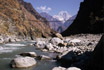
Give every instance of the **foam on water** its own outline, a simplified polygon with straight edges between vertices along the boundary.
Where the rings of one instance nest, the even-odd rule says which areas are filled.
[[[5,46],[15,46],[13,47],[18,46],[27,46],[23,44],[5,44]]]
[[[12,58],[0,58],[0,60],[10,60],[14,58]]]
[[[0,46],[0,54],[5,53],[12,52],[18,49],[22,48],[24,47],[18,47],[14,46],[16,47],[12,46]]]

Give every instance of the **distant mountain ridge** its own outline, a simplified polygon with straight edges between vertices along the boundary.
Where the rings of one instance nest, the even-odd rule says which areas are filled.
[[[68,26],[72,24],[72,23],[76,17],[76,15],[75,15],[71,17],[64,23],[61,21],[57,19],[45,12],[40,13],[41,16],[45,18],[46,18],[49,23],[51,28],[56,31],[60,33],[64,31],[68,28]]]
[[[60,32],[60,28],[59,30],[57,29],[61,26],[63,26],[63,23],[57,19],[45,12],[40,13],[41,16],[45,18],[46,18],[49,23],[51,28],[56,31],[59,32]],[[62,28],[61,33],[63,30]]]

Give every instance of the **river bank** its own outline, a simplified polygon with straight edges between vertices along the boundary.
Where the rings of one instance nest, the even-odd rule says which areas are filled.
[[[52,68],[60,66],[65,67],[76,66],[77,66],[79,62],[82,62],[82,59],[86,60],[86,57],[91,56],[87,53],[85,54],[87,55],[81,55],[84,54],[86,52],[91,52],[93,51],[96,45],[100,39],[100,38],[102,34],[92,35],[94,34],[78,34],[80,35],[75,35],[67,37],[64,37],[63,40],[57,37],[51,38],[36,38],[35,40],[31,41],[22,41],[13,43],[5,44],[0,44],[0,50],[5,51],[0,53],[0,59],[1,63],[0,66],[3,66],[1,67],[0,68],[3,70],[8,70],[6,69],[11,70],[11,69],[14,70],[24,70],[24,67],[23,69],[11,68],[9,64],[10,64],[10,63],[14,58],[18,58],[15,56],[25,52],[34,52],[39,56],[43,55],[47,56],[51,58],[51,60],[46,60],[48,59],[42,60],[38,60],[35,58],[37,62],[37,64],[36,65],[29,68],[26,70],[35,70],[33,69],[40,70],[52,70]],[[67,60],[71,62],[67,65],[67,63],[64,63],[62,62],[66,60],[69,59]],[[71,55],[66,55],[68,53]],[[13,51],[10,51],[11,50]]]

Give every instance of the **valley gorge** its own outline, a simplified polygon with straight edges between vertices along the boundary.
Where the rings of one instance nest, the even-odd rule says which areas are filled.
[[[30,4],[28,1],[24,0],[0,0],[0,70],[103,70],[104,68],[104,41],[104,1],[102,0],[84,0],[80,3],[80,7],[77,15],[75,15],[71,17],[65,22],[64,23],[58,19],[54,18],[54,16],[49,15],[49,13],[44,12],[40,13],[35,6],[32,2],[34,1],[34,4],[38,4],[38,2],[36,2],[36,0],[30,0]],[[51,7],[42,6],[43,11],[44,9],[49,10],[50,8]],[[47,4],[47,0],[46,1],[46,3],[40,2],[39,1],[39,5],[44,5],[42,4],[49,5]],[[56,1],[55,5],[58,2]],[[49,0],[50,5],[51,3]],[[62,6],[65,8],[67,7]],[[74,11],[74,9],[72,6],[71,9],[72,7]],[[68,3],[72,1],[70,0],[70,1]],[[68,9],[71,7],[67,8]],[[53,7],[52,10],[53,12]],[[58,22],[53,22],[56,21]]]

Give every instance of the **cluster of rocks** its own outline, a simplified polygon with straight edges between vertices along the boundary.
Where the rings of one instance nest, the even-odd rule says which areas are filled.
[[[17,36],[2,36],[1,34],[0,39],[0,43],[4,43],[15,42],[21,41],[21,39],[16,37]]]
[[[88,35],[88,37],[84,35],[80,36],[77,35],[77,36],[62,38],[58,37],[55,37],[45,40],[36,41],[35,46],[41,50],[45,52],[51,52],[58,53],[57,57],[56,58],[57,61],[61,63],[62,63],[63,67],[65,63],[66,68],[67,67],[73,66],[76,67],[80,67],[81,63],[82,65],[84,61],[90,58],[88,57],[91,56],[92,52],[94,49],[100,38],[101,37],[98,37],[102,35],[93,36],[95,35]],[[68,70],[63,68],[61,69],[60,68],[60,67],[57,69],[57,68],[56,66],[55,70],[64,70]],[[91,39],[87,38],[90,37],[91,37]],[[80,69],[76,69],[74,70],[78,70]],[[73,70],[72,68],[71,70]]]
[[[94,48],[96,48],[91,46],[97,44],[97,42],[95,43],[93,43],[89,41],[85,44],[86,41],[85,41],[78,39],[63,38],[54,37],[46,40],[39,40],[35,42],[34,46],[36,46],[36,47],[44,52],[48,52],[46,51],[50,52],[54,52],[58,53],[63,54],[63,53],[69,51],[67,52],[71,51],[75,52],[79,54],[82,54],[87,51],[89,52],[94,50]]]

